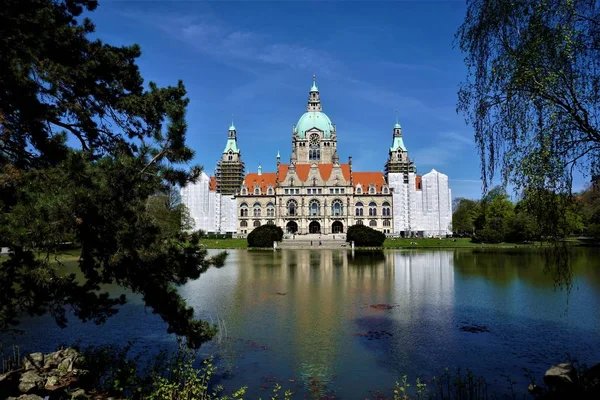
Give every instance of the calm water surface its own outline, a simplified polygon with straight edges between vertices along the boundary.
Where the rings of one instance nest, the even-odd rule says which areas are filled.
[[[525,391],[528,383],[522,368],[530,368],[539,379],[550,364],[564,361],[567,353],[587,363],[600,363],[600,252],[596,249],[574,249],[574,287],[569,296],[563,291],[555,291],[552,279],[543,273],[542,258],[538,252],[530,250],[461,251],[387,251],[380,253],[352,253],[346,250],[231,251],[225,268],[210,270],[199,279],[180,288],[182,294],[201,318],[224,321],[226,328],[221,338],[202,347],[200,357],[216,353],[220,367],[227,371],[220,382],[230,388],[249,385],[250,398],[265,397],[275,381],[296,392],[307,393],[307,387],[317,381],[321,392],[345,399],[366,399],[376,390],[388,392],[396,379],[406,373],[412,381],[417,376],[428,378],[441,373],[445,367],[468,367],[492,381],[495,389],[502,391],[506,387],[504,373],[517,382],[518,391]],[[49,317],[29,319],[22,324],[26,333],[14,339],[4,338],[5,345],[13,339],[25,349],[51,351],[58,345],[79,340],[86,344],[122,343],[135,339],[140,350],[174,346],[174,337],[167,334],[165,324],[142,305],[140,297],[130,296],[130,303],[104,325],[82,324],[74,320],[67,329],[59,329]],[[486,325],[490,332],[470,333],[459,330],[466,324]],[[369,306],[386,303],[394,308],[380,311]],[[117,287],[110,287],[114,295],[120,294]]]

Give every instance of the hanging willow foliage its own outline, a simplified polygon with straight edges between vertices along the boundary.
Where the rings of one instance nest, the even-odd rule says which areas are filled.
[[[481,172],[485,192],[498,173],[504,184],[511,184],[528,199],[528,205],[545,237],[552,245],[547,253],[547,267],[554,277],[557,285],[571,288],[571,273],[568,254],[564,240],[566,221],[570,205],[573,174],[577,171],[587,176],[597,174],[600,164],[600,6],[593,0],[469,0],[465,20],[456,34],[457,43],[464,54],[468,73],[466,80],[461,84],[457,109],[473,127],[481,162]]]

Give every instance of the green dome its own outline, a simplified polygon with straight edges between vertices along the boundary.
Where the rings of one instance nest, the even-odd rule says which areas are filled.
[[[324,113],[319,111],[310,111],[303,114],[298,121],[296,125],[296,132],[300,138],[305,138],[307,131],[313,128],[316,128],[323,131],[323,136],[327,138],[331,137],[331,133],[333,132],[333,125],[331,121],[328,116]]]

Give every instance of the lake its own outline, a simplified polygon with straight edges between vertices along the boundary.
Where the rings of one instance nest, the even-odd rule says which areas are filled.
[[[600,250],[587,248],[573,248],[574,283],[571,293],[555,289],[552,278],[544,274],[542,253],[531,249],[394,250],[362,253],[345,250],[298,250],[264,251],[230,250],[225,268],[210,270],[197,280],[182,287],[180,291],[201,318],[223,321],[226,328],[218,339],[201,347],[200,358],[214,353],[220,368],[227,371],[219,382],[229,388],[249,385],[249,398],[266,397],[275,382],[280,382],[283,388],[306,394],[312,388],[340,399],[374,398],[375,391],[388,392],[400,376],[408,375],[411,382],[418,376],[427,380],[447,368],[469,368],[490,381],[493,390],[505,391],[507,374],[516,382],[517,392],[525,392],[529,382],[522,368],[530,369],[539,380],[549,365],[565,361],[568,354],[590,364],[600,362]],[[57,328],[49,317],[27,318],[22,325],[26,333],[13,339],[4,336],[4,346],[14,341],[25,351],[53,351],[58,344],[70,344],[78,340],[85,344],[125,343],[136,339],[136,349],[153,351],[174,346],[175,338],[167,334],[165,324],[144,307],[139,297],[132,295],[127,305],[104,325],[83,324],[73,320],[67,329]],[[485,332],[471,333],[460,328],[474,325],[487,328]],[[120,294],[118,287],[108,287],[114,295]]]

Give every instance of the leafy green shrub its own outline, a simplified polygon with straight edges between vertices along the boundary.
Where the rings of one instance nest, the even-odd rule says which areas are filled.
[[[492,244],[499,243],[503,242],[504,238],[502,233],[494,229],[488,228],[487,227],[482,230],[477,232],[475,236],[472,239],[473,242],[478,243],[485,243]]]
[[[347,232],[346,239],[347,242],[354,242],[356,246],[367,247],[378,247],[382,246],[386,238],[385,234],[381,232],[364,225],[354,225],[349,228]]]
[[[247,239],[249,247],[271,247],[274,241],[280,242],[283,238],[283,231],[280,227],[273,225],[266,224],[256,228],[248,235]]]

